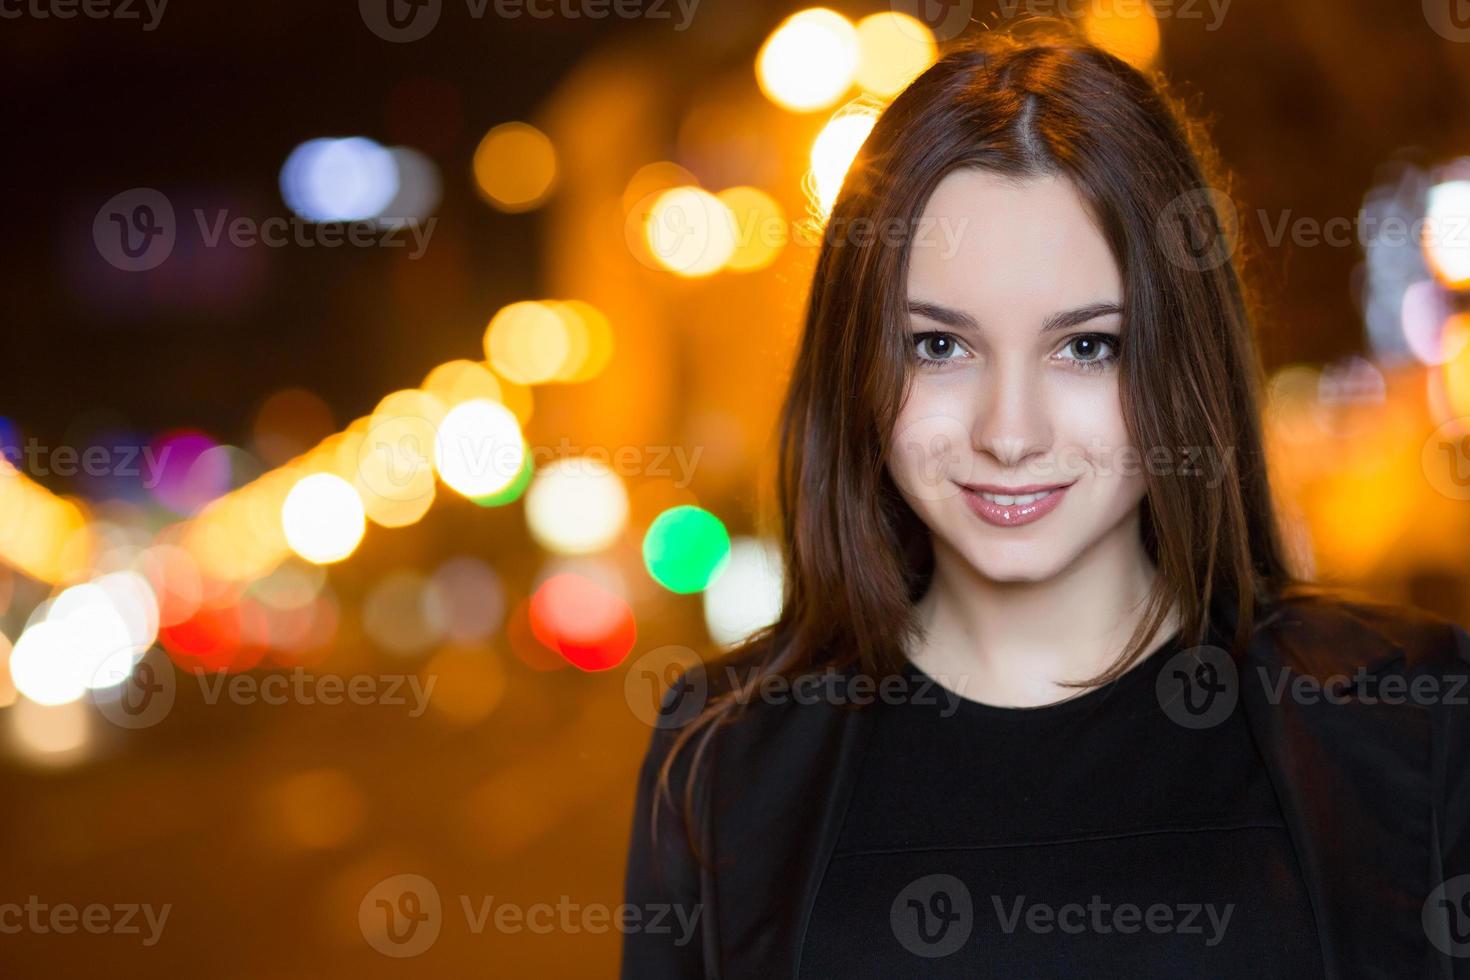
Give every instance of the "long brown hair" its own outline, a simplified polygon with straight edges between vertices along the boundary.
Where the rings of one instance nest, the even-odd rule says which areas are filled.
[[[1226,465],[1218,488],[1195,476],[1149,469],[1141,522],[1144,543],[1159,572],[1139,624],[1117,662],[1085,685],[1105,683],[1129,669],[1175,608],[1188,643],[1205,643],[1214,601],[1234,610],[1233,650],[1243,651],[1260,606],[1306,585],[1292,574],[1282,552],[1266,472],[1260,417],[1261,370],[1252,339],[1250,307],[1233,255],[1223,171],[1201,127],[1159,76],[1146,74],[1083,39],[1066,24],[1044,19],[969,39],[947,52],[884,109],[849,170],[828,222],[832,228],[915,226],[938,182],[957,168],[977,168],[1018,179],[1057,173],[1072,179],[1090,208],[1123,276],[1126,335],[1120,350],[1122,411],[1135,447],[1194,447]],[[854,666],[877,677],[901,668],[905,639],[919,632],[915,607],[933,572],[930,533],[899,493],[884,464],[913,358],[906,325],[909,241],[881,235],[858,246],[837,232],[824,237],[818,254],[800,346],[780,418],[778,499],[785,600],[778,620],[729,653],[760,662],[735,689],[722,692],[678,733],[659,773],[658,794],[669,796],[669,774],[681,750],[695,743],[683,800],[687,832],[697,769],[715,731],[730,721],[765,677]]]

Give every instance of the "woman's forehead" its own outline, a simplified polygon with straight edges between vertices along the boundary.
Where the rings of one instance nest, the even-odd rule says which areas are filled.
[[[924,220],[948,223],[947,234],[934,240],[951,242],[948,247],[915,247],[909,255],[908,300],[964,312],[981,324],[1039,320],[1055,312],[1100,302],[1121,303],[1121,278],[1113,255],[1073,182],[1063,176],[1047,175],[1020,181],[982,170],[961,170],[944,177],[925,207]]]

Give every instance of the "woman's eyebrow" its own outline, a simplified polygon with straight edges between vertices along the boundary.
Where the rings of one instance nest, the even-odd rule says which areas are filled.
[[[1041,334],[1066,329],[1106,316],[1123,314],[1121,306],[1111,302],[1096,302],[1073,309],[1050,314],[1043,322]],[[979,332],[979,323],[968,313],[926,301],[909,301],[908,306],[909,313],[957,329]]]
[[[918,316],[958,329],[979,332],[979,324],[975,319],[965,312],[924,301],[909,301],[908,310],[911,315]]]
[[[1113,315],[1121,315],[1123,311],[1120,305],[1110,302],[1097,302],[1073,309],[1052,314],[1045,319],[1041,333],[1071,328],[1098,318]]]

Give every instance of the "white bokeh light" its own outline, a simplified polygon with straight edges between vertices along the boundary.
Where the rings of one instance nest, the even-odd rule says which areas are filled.
[[[718,644],[728,646],[739,642],[761,628],[775,621],[781,611],[783,578],[779,549],[771,542],[743,536],[733,538],[727,567],[703,592],[704,617],[711,636]]]
[[[761,88],[774,103],[793,111],[805,112],[830,105],[852,85],[860,54],[858,34],[853,24],[840,14],[827,8],[812,8],[794,14],[781,23],[764,44],[757,57],[756,71]]]
[[[568,555],[590,554],[607,548],[622,534],[629,516],[629,499],[622,479],[604,464],[589,457],[571,457],[553,462],[540,471],[527,491],[525,512],[531,534],[541,546],[554,553]]]
[[[445,484],[466,497],[482,497],[501,492],[513,482],[525,463],[525,446],[518,419],[505,405],[485,399],[471,399],[455,406],[443,418],[435,438],[434,462],[436,470]]]
[[[15,643],[10,659],[10,667],[13,683],[20,694],[36,704],[52,706],[68,703],[80,699],[86,691],[89,675],[84,657],[81,631],[69,619],[37,623],[25,629]]]
[[[287,543],[301,557],[313,563],[324,564],[341,560],[353,552],[365,534],[366,516],[361,499],[356,489],[344,479],[333,474],[319,473],[302,478],[294,485],[282,505],[281,520]]]

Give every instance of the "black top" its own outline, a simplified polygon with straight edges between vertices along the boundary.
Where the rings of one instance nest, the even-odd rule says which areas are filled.
[[[1161,704],[1162,682],[1193,656],[1177,634],[1111,684],[1042,708],[1002,708],[960,698],[909,663],[905,670],[907,698],[883,698],[832,857],[819,888],[801,954],[801,978],[1139,978],[1310,978],[1323,976],[1312,912],[1275,794],[1239,706],[1214,724],[1180,723]]]

